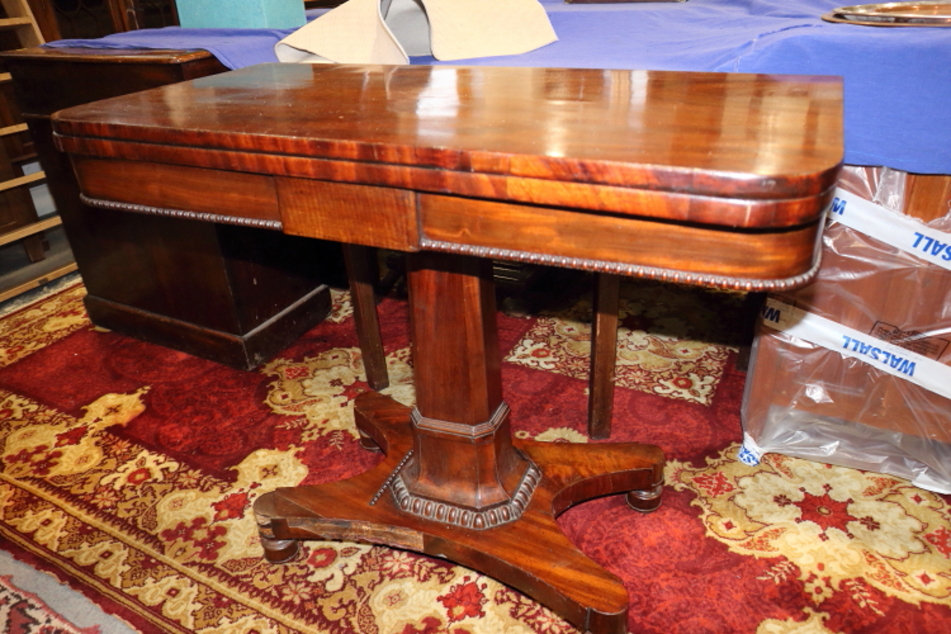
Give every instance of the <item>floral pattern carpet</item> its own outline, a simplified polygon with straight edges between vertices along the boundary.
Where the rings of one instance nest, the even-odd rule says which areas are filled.
[[[0,631],[11,634],[104,634],[98,626],[79,628],[63,618],[47,605],[40,597],[16,586],[9,575],[0,575]]]
[[[335,292],[333,315],[256,372],[242,372],[93,327],[82,308],[83,286],[75,285],[0,318],[0,546],[34,567],[49,571],[140,631],[181,633],[568,634],[576,630],[548,610],[486,576],[437,559],[362,543],[306,542],[298,559],[282,566],[264,562],[250,505],[257,496],[276,487],[339,480],[371,468],[380,457],[360,449],[352,422],[352,399],[366,389],[348,294]],[[590,501],[566,511],[558,521],[567,535],[596,561],[621,578],[630,595],[629,631],[671,634],[846,634],[951,632],[951,510],[948,499],[891,477],[770,454],[755,468],[736,460],[741,431],[739,412],[745,374],[736,368],[738,297],[633,281],[624,288],[613,440],[658,443],[668,455],[664,504],[647,516],[630,511],[621,495]],[[583,295],[557,309],[499,316],[505,390],[516,435],[554,442],[591,442],[585,434],[588,301]],[[389,297],[380,306],[392,386],[385,392],[409,405],[413,399],[406,303]]]

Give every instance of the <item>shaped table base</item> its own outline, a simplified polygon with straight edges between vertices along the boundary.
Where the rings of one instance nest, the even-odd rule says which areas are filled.
[[[400,471],[412,462],[415,428],[410,409],[381,394],[370,393],[358,396],[355,407],[357,427],[366,440],[381,449],[386,456],[374,469],[338,483],[278,489],[259,498],[254,506],[267,559],[276,563],[294,558],[300,546],[297,540],[322,539],[376,543],[441,557],[482,572],[527,594],[586,632],[626,633],[628,596],[620,580],[587,557],[564,536],[554,517],[575,503],[603,495],[628,492],[628,501],[636,510],[649,511],[659,507],[664,456],[658,447],[633,443],[615,444],[579,444],[516,442],[516,450],[536,468],[527,478],[537,478],[530,499],[518,518],[481,530],[448,522],[448,511],[432,510],[440,504],[433,501],[429,514],[442,516],[442,522],[400,508],[397,480]],[[404,507],[413,503],[403,497]]]

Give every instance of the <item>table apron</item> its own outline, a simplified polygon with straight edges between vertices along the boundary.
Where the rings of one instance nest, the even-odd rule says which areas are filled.
[[[144,161],[74,156],[74,168],[84,195],[92,204],[139,212],[269,228],[289,234],[403,251],[435,250],[705,285],[750,290],[775,290],[805,283],[815,270],[815,247],[821,229],[820,214],[810,224],[766,230],[666,221],[620,213],[529,204],[420,192],[394,187],[318,180]],[[823,194],[810,202],[821,209],[828,196]],[[698,197],[705,206],[716,203],[708,198]],[[723,205],[737,205],[738,200],[724,200]]]

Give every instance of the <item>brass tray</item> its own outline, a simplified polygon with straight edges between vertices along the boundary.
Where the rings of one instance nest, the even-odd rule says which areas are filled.
[[[896,2],[839,7],[821,17],[825,21],[871,26],[895,26],[944,27],[951,26],[951,2],[931,2]]]

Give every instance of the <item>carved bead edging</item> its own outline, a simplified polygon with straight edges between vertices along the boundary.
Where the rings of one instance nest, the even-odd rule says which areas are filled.
[[[389,488],[394,481],[394,480],[398,478],[400,472],[413,456],[414,452],[413,450],[409,450],[394,470],[386,479],[370,501],[369,504],[371,506],[375,505],[387,488]]]
[[[174,209],[170,209],[130,203],[103,200],[80,194],[80,201],[92,207],[109,210],[123,211],[148,215],[177,218],[232,225],[281,231],[283,227],[282,221],[231,216]]]
[[[541,478],[541,470],[531,461],[527,469],[509,502],[486,510],[479,511],[414,495],[409,491],[401,477],[394,477],[389,486],[398,507],[403,511],[422,518],[464,528],[483,530],[514,521],[520,518],[528,506],[535,489]]]
[[[812,281],[818,273],[821,259],[817,257],[816,261],[809,270],[797,276],[776,280],[766,280],[713,275],[608,261],[542,254],[498,248],[454,243],[422,238],[420,242],[421,249],[447,252],[484,258],[519,261],[542,265],[621,275],[658,280],[667,282],[744,291],[748,292],[781,291],[801,287]]]

